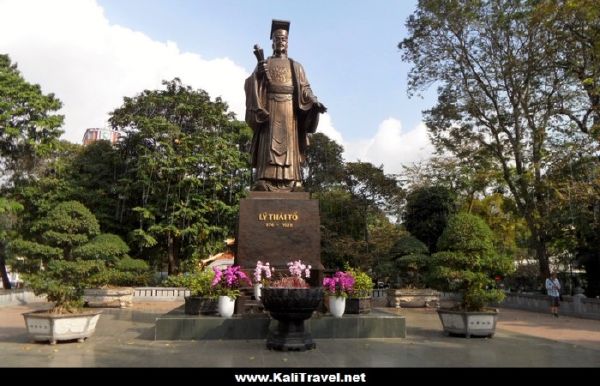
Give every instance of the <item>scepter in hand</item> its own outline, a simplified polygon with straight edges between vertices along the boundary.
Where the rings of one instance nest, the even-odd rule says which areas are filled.
[[[255,44],[253,53],[257,59],[258,63],[258,73],[262,75],[265,75],[268,82],[269,80],[270,83],[270,75],[268,71],[266,62],[264,56],[264,52],[262,48],[257,44]]]

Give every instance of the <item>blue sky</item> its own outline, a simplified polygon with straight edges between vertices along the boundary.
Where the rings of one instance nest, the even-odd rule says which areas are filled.
[[[10,36],[0,42],[0,52],[11,55],[28,80],[41,84],[45,92],[55,92],[65,104],[65,138],[80,143],[85,127],[106,126],[106,113],[119,105],[123,96],[132,96],[146,88],[159,88],[161,79],[179,76],[184,83],[207,90],[214,97],[220,94],[243,119],[243,80],[257,64],[251,49],[256,42],[271,54],[269,36],[271,19],[291,20],[289,55],[303,64],[315,93],[330,110],[318,129],[344,145],[346,160],[359,159],[385,165],[387,172],[399,172],[401,164],[426,158],[432,152],[421,123],[421,111],[431,107],[435,100],[432,89],[424,99],[416,97],[409,99],[406,90],[407,75],[410,65],[402,62],[397,44],[406,34],[404,22],[414,10],[416,0],[377,1],[335,0],[321,1],[225,0],[219,1],[185,0],[0,0],[0,14],[8,16],[8,23],[0,23],[0,36]]]

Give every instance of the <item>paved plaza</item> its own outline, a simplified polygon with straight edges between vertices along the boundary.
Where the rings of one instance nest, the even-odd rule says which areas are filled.
[[[450,337],[443,335],[436,311],[429,309],[386,309],[390,312],[397,312],[406,317],[407,338],[349,339],[316,339],[317,349],[305,352],[277,352],[267,350],[263,340],[154,341],[154,320],[158,316],[182,306],[181,302],[160,303],[136,303],[132,309],[104,309],[94,335],[83,343],[59,343],[55,345],[31,342],[26,333],[22,313],[48,305],[38,304],[0,307],[0,367],[209,367],[246,368],[250,367],[301,368],[442,367],[589,367],[600,368],[600,321],[568,317],[554,318],[550,315],[502,308],[494,338],[470,338]]]

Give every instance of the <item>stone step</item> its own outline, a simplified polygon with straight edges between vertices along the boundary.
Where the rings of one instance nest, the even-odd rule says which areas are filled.
[[[236,309],[235,313],[239,315],[254,314],[261,314],[265,313],[263,304],[260,300],[256,300],[253,296],[243,295],[237,298],[236,305]]]

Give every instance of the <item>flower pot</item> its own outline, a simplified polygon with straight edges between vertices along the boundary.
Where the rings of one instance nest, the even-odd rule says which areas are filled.
[[[260,300],[261,296],[261,290],[263,286],[262,284],[258,283],[256,285],[255,283],[253,287],[254,293],[254,297],[256,300]]]
[[[88,312],[76,314],[52,314],[45,311],[36,311],[23,314],[28,332],[35,341],[48,341],[52,344],[56,344],[57,341],[70,340],[77,340],[82,342],[93,334],[101,312]]]
[[[231,318],[234,312],[235,306],[235,300],[228,296],[220,296],[219,295],[217,308],[220,315],[225,318]]]
[[[346,302],[345,314],[366,314],[371,312],[372,297],[355,298],[347,297]]]
[[[483,311],[470,312],[466,311],[443,309],[438,309],[438,314],[443,327],[444,332],[449,335],[454,334],[462,335],[468,338],[475,336],[491,337],[494,335],[498,316],[498,309],[487,309]]]
[[[184,310],[185,314],[190,315],[213,315],[217,313],[217,299],[215,299],[197,296],[184,296],[185,306]]]
[[[304,322],[311,317],[323,298],[323,292],[322,288],[264,288],[262,291],[262,300],[266,310],[269,311],[271,316],[278,321],[277,330],[269,333],[267,340],[267,348],[276,350],[285,351],[294,350],[303,351],[313,349],[317,346],[312,339],[310,332],[306,331]]]
[[[340,318],[343,316],[345,308],[346,303],[346,299],[345,297],[337,296],[329,296],[329,310],[333,317]]]

